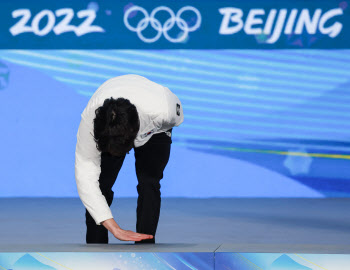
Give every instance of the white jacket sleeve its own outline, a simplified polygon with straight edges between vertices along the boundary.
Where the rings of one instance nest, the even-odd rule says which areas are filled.
[[[81,120],[77,134],[77,140],[75,156],[75,177],[79,196],[82,202],[92,217],[95,221],[97,225],[101,225],[101,222],[107,219],[113,218],[111,211],[105,198],[99,186],[99,178],[101,170],[100,163],[101,165],[101,153],[97,150],[93,135],[93,120],[89,121],[82,115]]]

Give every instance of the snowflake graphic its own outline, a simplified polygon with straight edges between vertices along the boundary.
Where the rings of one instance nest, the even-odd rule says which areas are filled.
[[[287,155],[283,163],[283,164],[289,171],[292,175],[295,175],[308,174],[310,170],[310,168],[312,161],[312,157],[310,157],[305,149],[299,149],[301,148],[297,149],[293,149],[289,150]]]

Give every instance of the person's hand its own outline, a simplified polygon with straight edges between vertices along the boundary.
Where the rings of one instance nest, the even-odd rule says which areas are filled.
[[[122,241],[140,241],[144,239],[149,239],[153,238],[153,235],[143,234],[134,232],[129,230],[117,229],[113,234],[116,238]]]
[[[113,218],[101,222],[102,225],[109,231],[118,239],[122,241],[140,241],[144,239],[152,239],[153,235],[144,234],[138,233],[128,230],[124,230],[120,228]]]

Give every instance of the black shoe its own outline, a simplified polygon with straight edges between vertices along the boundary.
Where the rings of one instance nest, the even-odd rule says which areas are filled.
[[[135,241],[134,244],[155,244],[155,239],[153,238],[151,239],[146,239],[139,241]]]

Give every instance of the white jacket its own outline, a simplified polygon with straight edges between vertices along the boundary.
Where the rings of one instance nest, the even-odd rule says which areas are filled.
[[[127,99],[136,106],[140,121],[140,128],[134,143],[136,147],[144,145],[151,137],[154,134],[166,131],[174,126],[178,126],[182,123],[184,118],[182,105],[178,97],[167,88],[138,75],[134,75],[130,74],[116,77],[108,80],[101,85],[93,95],[81,115],[81,120],[77,134],[77,140],[75,156],[75,175],[78,193],[82,202],[93,218],[98,226],[101,222],[107,219],[113,218],[111,211],[99,187],[99,178],[101,170],[100,166],[101,162],[101,154],[96,147],[96,143],[93,138],[93,121],[95,117],[95,110],[99,107],[103,105],[104,100],[111,97],[115,98],[122,97]]]

